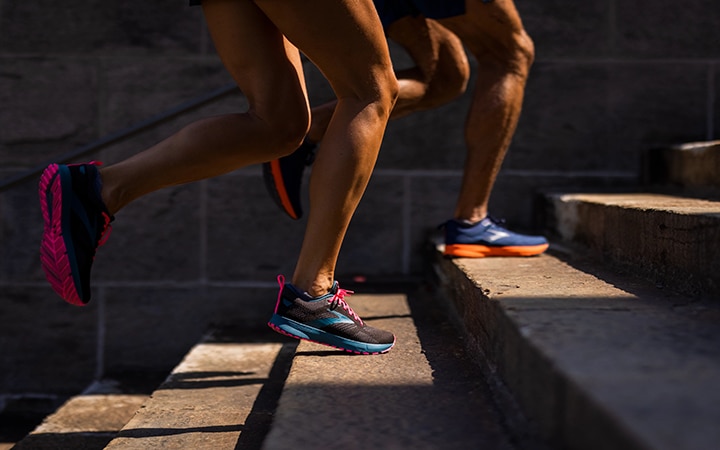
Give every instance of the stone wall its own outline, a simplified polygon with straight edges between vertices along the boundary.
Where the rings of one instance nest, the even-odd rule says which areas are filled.
[[[223,177],[151,194],[121,211],[110,240],[98,255],[94,275],[95,298],[88,308],[69,307],[57,298],[45,283],[37,256],[41,227],[35,179],[0,194],[0,393],[71,392],[84,388],[94,377],[119,371],[170,368],[211,322],[230,322],[253,327],[262,326],[273,308],[276,273],[291,274],[304,226],[281,215],[264,190],[260,167],[249,167]],[[716,0],[690,0],[686,2],[597,0],[585,2],[517,0],[517,5],[536,44],[537,56],[528,85],[523,115],[493,196],[492,211],[517,228],[531,229],[533,196],[540,189],[573,186],[617,186],[635,182],[641,151],[647,147],[719,138],[720,12]],[[231,82],[214,53],[199,8],[188,8],[184,0],[129,1],[125,0],[47,1],[0,0],[0,181]],[[337,271],[341,274],[395,275],[420,273],[421,257],[419,250],[426,234],[452,214],[464,156],[462,127],[469,100],[469,94],[450,105],[393,122],[388,130],[376,171],[347,236]],[[107,148],[92,158],[112,163],[149,146],[195,118],[244,108],[243,97],[237,94]],[[329,89],[318,73],[308,66],[310,90],[314,104],[329,98]],[[406,56],[392,46],[398,68],[408,64]]]

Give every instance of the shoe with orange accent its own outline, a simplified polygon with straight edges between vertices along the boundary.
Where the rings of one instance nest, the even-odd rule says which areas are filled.
[[[293,219],[299,219],[303,216],[300,197],[304,170],[306,166],[310,166],[314,160],[316,144],[305,140],[297,150],[288,156],[263,164],[263,174],[266,186],[271,196],[278,206]]]
[[[444,224],[445,232],[445,247],[444,254],[450,256],[474,258],[493,256],[532,256],[541,254],[548,248],[549,244],[545,237],[519,234],[504,228],[502,221],[497,221],[489,216],[479,222],[474,224],[456,220],[450,220]]]

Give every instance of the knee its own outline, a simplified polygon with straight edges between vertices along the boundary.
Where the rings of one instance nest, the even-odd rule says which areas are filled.
[[[394,72],[391,68],[382,71],[378,78],[378,90],[376,102],[381,109],[382,117],[389,118],[399,95],[399,87],[397,79]]]
[[[309,129],[310,123],[310,114],[308,108],[286,108],[287,105],[279,102],[275,111],[265,113],[257,119],[265,125],[264,137],[263,141],[268,151],[272,151],[272,157],[277,158],[289,155],[297,149],[303,141]]]
[[[470,66],[464,51],[460,46],[459,52],[457,48],[446,49],[441,47],[437,66],[432,78],[429,82],[427,90],[422,103],[425,108],[433,108],[449,102],[457,98],[465,93],[471,73]]]
[[[498,57],[506,70],[524,78],[527,78],[535,57],[535,51],[534,42],[523,28],[506,39],[506,43],[501,49]]]
[[[515,54],[515,58],[528,73],[534,61],[535,57],[535,50],[534,43],[531,37],[524,30],[515,37],[513,45],[513,53]]]
[[[373,111],[375,111],[379,119],[387,121],[388,120],[396,102],[399,94],[399,88],[397,79],[391,68],[372,70],[372,79],[364,83],[359,93],[357,93],[357,98],[363,105],[372,105]]]

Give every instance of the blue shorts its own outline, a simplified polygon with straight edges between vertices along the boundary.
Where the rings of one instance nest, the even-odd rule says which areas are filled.
[[[387,28],[391,24],[401,18],[408,16],[415,16],[422,15],[427,18],[438,19],[461,15],[465,13],[465,0],[373,0],[383,26]]]

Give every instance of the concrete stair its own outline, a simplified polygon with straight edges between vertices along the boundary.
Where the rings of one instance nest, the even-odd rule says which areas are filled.
[[[78,396],[68,402],[15,447],[19,449],[62,448],[85,449],[271,449],[366,448],[391,449],[480,448],[512,450],[520,443],[537,448],[529,429],[517,434],[523,424],[521,414],[514,419],[515,430],[509,429],[479,369],[465,353],[460,338],[429,291],[416,282],[387,282],[348,286],[362,293],[348,297],[349,304],[370,324],[394,330],[398,344],[386,355],[358,356],[316,344],[288,339],[270,331],[249,337],[245,331],[225,328],[213,331],[190,350],[184,359],[152,394],[123,409],[120,397],[105,396],[105,405],[122,409],[124,421],[104,420],[104,410],[97,408],[95,420],[105,425],[92,424],[74,411],[74,404],[89,401],[89,396]],[[61,417],[75,416],[74,420],[57,420]]]
[[[189,351],[185,358],[149,398],[100,396],[90,415],[66,412],[65,407],[88,411],[86,397],[74,398],[15,447],[19,449],[69,448],[150,449],[320,449],[324,448],[449,449],[707,450],[720,446],[720,346],[719,258],[720,238],[720,206],[712,185],[692,179],[693,198],[677,176],[672,183],[648,183],[636,192],[610,193],[569,192],[546,194],[544,217],[553,243],[547,254],[531,258],[448,259],[442,255],[442,244],[432,240],[428,248],[428,274],[423,281],[397,282],[374,280],[348,287],[357,291],[348,301],[368,323],[395,331],[398,342],[389,354],[369,357],[350,355],[323,346],[282,338],[269,331],[248,339],[247,333],[231,329],[216,329]],[[105,424],[93,424],[92,415],[109,418]],[[681,146],[673,150],[663,150],[665,159],[675,151],[688,151]],[[68,438],[83,438],[65,447]],[[118,411],[116,419],[105,411]]]
[[[720,176],[720,147],[714,142],[659,149],[653,158],[684,166],[680,171],[671,164],[657,164],[646,170],[646,183],[635,192],[553,193],[545,195],[545,224],[553,241],[550,252],[537,258],[444,259],[439,245],[432,249],[436,281],[465,334],[470,354],[476,355],[479,365],[489,372],[488,379],[500,378],[549,445],[574,449],[646,449],[667,450],[719,448],[720,392],[715,385],[720,374],[720,275],[720,204],[716,190]]]

